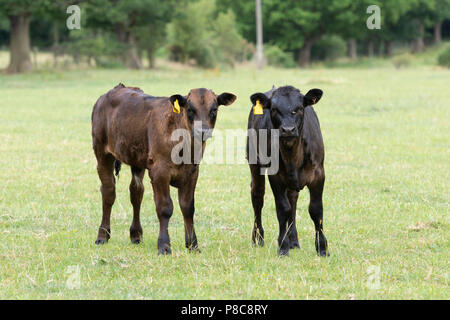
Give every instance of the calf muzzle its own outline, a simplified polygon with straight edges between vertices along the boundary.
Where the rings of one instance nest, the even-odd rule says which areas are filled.
[[[299,136],[299,132],[297,127],[295,126],[281,126],[280,129],[280,137],[283,138],[292,138],[297,137]]]
[[[194,126],[193,133],[195,139],[202,139],[200,140],[205,141],[208,139],[212,137],[213,128],[212,130],[211,128],[204,126]]]

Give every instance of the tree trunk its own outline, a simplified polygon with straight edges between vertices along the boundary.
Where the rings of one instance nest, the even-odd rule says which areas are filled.
[[[256,51],[257,65],[257,66],[260,71],[263,67],[264,60],[263,49],[263,32],[262,21],[261,4],[261,0],[256,0],[256,13],[257,45],[257,53]]]
[[[375,46],[376,50],[374,51],[376,51],[376,55],[379,57],[381,57],[383,55],[382,46],[382,42],[383,41],[380,40],[376,41],[376,45]]]
[[[442,32],[441,34],[442,26],[442,21],[438,22],[436,22],[434,26],[434,44],[436,45],[441,43],[442,41]]]
[[[7,73],[17,73],[28,72],[32,70],[32,65],[30,55],[30,39],[29,34],[30,14],[26,13],[21,15],[13,16],[9,16],[10,24],[10,63],[7,69]]]
[[[149,68],[152,69],[155,67],[155,49],[153,48],[148,48],[147,51],[147,56],[149,63]]]
[[[356,39],[352,38],[352,39],[347,40],[347,56],[352,60],[356,60],[357,58],[357,43]]]
[[[312,47],[314,43],[314,41],[309,39],[306,39],[302,47],[300,48],[298,60],[298,65],[301,67],[305,67],[309,65],[310,64],[311,50]]]
[[[128,35],[128,39],[127,43],[129,47],[125,53],[125,64],[128,68],[135,69],[141,69],[142,67],[141,61],[139,57],[134,36],[130,32]]]
[[[414,53],[418,53],[423,52],[425,47],[424,44],[423,38],[424,32],[424,26],[422,22],[418,22],[417,33],[417,37],[414,41],[412,47],[412,52]]]
[[[384,43],[384,50],[385,56],[389,57],[392,56],[393,50],[393,42],[389,40],[386,40]]]
[[[368,57],[373,57],[374,55],[374,41],[373,39],[369,39],[367,43],[366,53]]]
[[[58,25],[56,21],[54,21],[53,26],[53,31],[52,29],[53,37],[53,42],[52,47],[54,62],[54,67],[56,68],[58,64],[58,56],[60,55],[59,38],[59,34]]]
[[[126,30],[124,26],[118,23],[115,27],[115,31],[118,41],[124,43],[128,47],[122,56],[122,60],[125,66],[129,68],[136,69],[142,69],[142,64],[138,54],[138,51],[136,45],[136,41],[134,36],[130,31]]]
[[[35,47],[31,49],[32,59],[32,61],[33,69],[37,69],[38,65],[38,49],[39,48]]]

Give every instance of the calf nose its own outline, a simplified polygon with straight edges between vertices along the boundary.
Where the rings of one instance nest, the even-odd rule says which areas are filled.
[[[284,126],[280,127],[280,136],[283,137],[290,137],[297,136],[297,128],[294,126]]]
[[[202,138],[204,141],[212,137],[212,129],[206,128],[208,127],[204,127],[198,126],[200,127],[194,127],[194,136],[197,138]]]
[[[210,138],[212,137],[212,129],[208,129],[210,128],[206,129],[202,129],[202,132],[203,138],[205,141]]]

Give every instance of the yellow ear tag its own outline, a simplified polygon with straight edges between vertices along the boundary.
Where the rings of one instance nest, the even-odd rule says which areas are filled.
[[[263,107],[260,102],[261,101],[257,100],[256,104],[253,108],[253,113],[257,115],[262,115],[263,113]]]
[[[180,111],[180,106],[178,100],[179,99],[176,99],[173,106],[173,111],[174,113],[178,113],[179,115]]]

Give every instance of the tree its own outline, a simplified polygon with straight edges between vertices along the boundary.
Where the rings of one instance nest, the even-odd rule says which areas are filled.
[[[391,57],[393,49],[393,42],[396,40],[402,40],[406,38],[405,29],[411,30],[409,27],[405,28],[406,24],[400,22],[406,17],[406,14],[410,9],[416,0],[380,0],[376,1],[374,0],[374,4],[378,5],[381,9],[381,32],[377,33],[381,41],[383,41],[384,47],[384,54]]]
[[[216,2],[217,12],[225,12],[232,9],[237,16],[236,25],[238,31],[247,41],[252,43],[256,43],[256,25],[255,21],[256,11],[255,1],[229,0],[221,0]],[[265,17],[263,8],[266,0],[262,0],[262,19],[264,20]]]
[[[0,48],[9,44],[9,20],[6,15],[2,12],[0,10]]]
[[[435,11],[435,0],[416,0],[411,2],[411,6],[404,16],[404,20],[400,20],[402,23],[402,25],[411,25],[410,30],[414,31],[409,35],[412,39],[412,53],[423,52],[425,48],[424,38],[425,36],[425,31],[427,27],[432,25],[431,17]]]
[[[153,0],[148,5],[152,8],[151,11],[141,16],[135,29],[136,36],[139,48],[143,50],[147,53],[147,57],[149,61],[149,67],[152,68],[155,66],[155,56],[157,49],[163,45],[166,39],[166,27],[172,17],[173,9],[175,2],[173,1],[159,1]]]
[[[277,44],[285,50],[298,50],[298,66],[307,66],[310,62],[312,46],[327,33],[331,33],[337,20],[344,13],[349,10],[351,0],[334,0],[330,1],[322,0],[306,0],[302,1],[294,0],[287,0],[283,1],[269,0],[265,9],[266,25],[273,37],[279,39]]]
[[[38,7],[38,4],[42,1],[22,0],[0,0],[0,11],[4,12],[8,19],[10,24],[10,62],[6,72],[10,73],[14,73],[30,71],[32,70],[32,66],[30,54],[30,46],[29,27],[31,15]]]
[[[94,29],[100,29],[114,33],[117,39],[125,48],[122,58],[124,65],[130,68],[139,69],[143,66],[139,54],[138,44],[144,44],[148,40],[148,46],[144,47],[150,55],[149,59],[152,60],[154,51],[163,31],[165,27],[165,22],[164,18],[170,18],[171,7],[174,2],[172,1],[147,0],[88,0],[87,2],[89,15],[88,20],[88,26]],[[154,41],[149,40],[154,35]]]
[[[348,5],[348,10],[346,10],[336,17],[336,19],[333,31],[341,36],[347,43],[347,56],[351,59],[357,59],[357,42],[366,38],[370,30],[367,29],[366,25],[366,21],[368,17],[366,13],[367,7],[371,4],[372,0],[353,0]]]
[[[216,11],[214,2],[209,0],[200,0],[200,1],[185,3],[176,7],[174,16],[167,28],[169,50],[171,51],[171,60],[187,63],[192,59],[199,65],[203,67],[212,67],[216,60],[214,45],[214,36],[213,32],[214,28],[215,15]]]
[[[59,16],[65,15],[65,8],[71,3],[76,3],[79,1],[69,1],[61,0],[57,1],[45,0],[0,0],[0,12],[2,12],[7,16],[10,26],[10,63],[6,70],[9,73],[18,73],[31,71],[32,67],[30,49],[31,45],[30,38],[30,24],[32,16],[39,16],[41,17],[52,14],[55,19],[55,14]]]
[[[59,1],[54,1],[50,4],[46,6],[46,8],[39,13],[39,19],[35,19],[32,23],[31,27],[33,42],[34,42],[33,46],[39,41],[41,45],[44,40],[47,44],[47,48],[50,46],[54,56],[54,66],[57,67],[57,57],[63,54],[63,47],[61,43],[64,37],[68,37],[70,31],[65,24],[68,17],[67,9],[70,5],[79,3],[79,1],[67,1],[61,0]],[[36,39],[36,30],[41,33],[39,39]],[[37,23],[39,28],[35,28]]]
[[[194,62],[199,66],[208,68],[213,67],[219,63],[233,66],[236,60],[241,60],[246,55],[248,46],[237,30],[235,13],[229,9],[223,12],[218,11],[214,1],[208,0],[202,0],[198,1],[186,2],[182,5],[177,6],[173,19],[167,27],[167,32],[168,36],[167,41],[172,60],[184,63]]]
[[[215,54],[220,61],[232,67],[237,59],[238,61],[242,55],[245,44],[242,37],[238,32],[236,26],[236,17],[234,12],[230,9],[226,12],[219,12],[214,24],[213,34]]]
[[[366,0],[353,0],[349,5],[348,11],[347,10],[336,17],[336,21],[332,31],[336,33],[346,40],[347,44],[347,56],[352,59],[356,59],[358,51],[356,46],[359,44],[365,44],[365,49],[367,56],[374,56],[375,42],[380,39],[380,34],[384,32],[384,25],[381,29],[369,29],[367,23],[373,12],[368,13],[367,10],[371,5],[377,5],[381,10],[381,17],[384,13],[384,8],[382,1]]]
[[[441,33],[443,21],[446,19],[450,19],[450,0],[434,0],[434,9],[431,15],[431,19],[433,24],[433,40],[434,44],[439,44],[442,40],[442,33]]]

